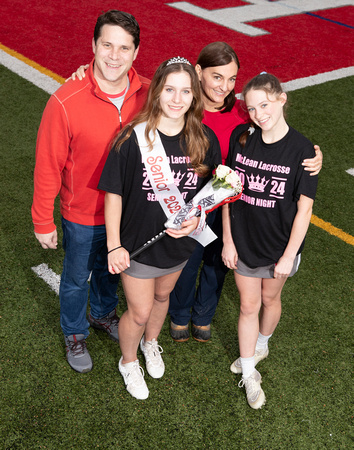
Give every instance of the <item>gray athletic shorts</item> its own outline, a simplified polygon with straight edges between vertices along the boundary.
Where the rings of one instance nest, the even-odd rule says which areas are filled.
[[[234,271],[239,274],[247,277],[266,278],[274,278],[274,272],[275,264],[270,264],[272,265],[259,267],[253,269],[249,267],[239,258],[237,264],[237,269]],[[295,258],[293,267],[289,276],[290,277],[294,275],[297,271],[299,267],[301,259],[301,253]]]
[[[130,267],[125,270],[124,273],[132,277],[142,279],[148,279],[155,278],[174,273],[183,269],[186,264],[188,260],[187,260],[180,264],[176,266],[170,268],[164,269],[139,263],[131,259],[130,263]]]

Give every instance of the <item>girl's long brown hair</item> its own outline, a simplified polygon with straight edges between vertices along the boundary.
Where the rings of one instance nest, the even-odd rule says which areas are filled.
[[[190,75],[193,100],[189,109],[185,115],[185,125],[183,129],[183,136],[186,144],[187,154],[190,157],[191,165],[196,173],[201,176],[206,176],[209,172],[208,167],[203,164],[207,151],[210,145],[209,141],[204,132],[204,127],[202,123],[203,115],[203,105],[199,80],[195,70],[192,65],[185,63],[174,63],[167,65],[168,59],[159,66],[154,75],[150,85],[146,102],[142,110],[131,123],[124,127],[122,131],[117,135],[113,142],[113,148],[118,151],[123,143],[131,136],[134,127],[140,123],[147,122],[145,132],[145,136],[151,150],[153,147],[153,142],[149,136],[151,130],[155,136],[162,111],[160,104],[160,95],[165,85],[168,75],[172,73],[185,72]]]

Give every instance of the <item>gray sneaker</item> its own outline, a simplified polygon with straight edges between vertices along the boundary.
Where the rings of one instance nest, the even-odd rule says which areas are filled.
[[[230,369],[233,373],[239,374],[242,373],[242,370],[240,357],[237,359],[231,364]],[[262,360],[268,357],[269,353],[268,347],[267,350],[264,352],[263,352],[256,350],[255,355],[255,365],[256,365]]]
[[[255,369],[251,376],[246,378],[242,378],[238,385],[240,388],[245,387],[246,390],[247,400],[251,408],[256,409],[260,409],[264,404],[266,400],[264,392],[261,387],[262,378],[260,373]]]
[[[116,309],[115,309],[106,316],[100,319],[95,319],[90,313],[88,319],[91,326],[98,329],[105,331],[113,341],[118,342],[119,340],[118,334],[118,330],[119,318],[116,313]]]
[[[67,355],[66,355],[69,365],[76,371],[81,373],[85,373],[91,371],[93,365],[92,360],[89,353],[87,349],[86,342],[85,338],[83,334],[78,334],[76,335],[64,336],[65,340],[66,348]]]

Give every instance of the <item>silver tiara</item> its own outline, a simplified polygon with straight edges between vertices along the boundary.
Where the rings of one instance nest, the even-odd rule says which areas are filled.
[[[168,66],[172,64],[184,63],[185,64],[191,65],[191,63],[185,58],[179,56],[177,57],[172,58],[167,62],[166,66]]]

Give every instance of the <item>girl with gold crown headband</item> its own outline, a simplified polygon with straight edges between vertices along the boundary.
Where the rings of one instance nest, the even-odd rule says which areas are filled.
[[[167,313],[169,295],[183,268],[198,243],[189,236],[198,225],[198,218],[183,221],[181,230],[168,229],[165,236],[134,259],[130,260],[129,253],[139,247],[163,228],[167,215],[173,214],[198,192],[210,178],[212,169],[221,162],[219,144],[213,132],[202,124],[203,106],[198,78],[194,68],[186,59],[178,57],[164,62],[158,68],[151,82],[146,103],[141,113],[117,136],[102,173],[99,188],[106,191],[105,208],[109,272],[120,274],[127,302],[127,310],[122,315],[119,325],[119,339],[122,355],[119,364],[119,369],[124,379],[128,391],[134,398],[145,399],[149,393],[137,355],[139,345],[144,355],[147,373],[154,378],[162,378],[165,366],[161,356],[162,348],[158,343],[159,334]]]

